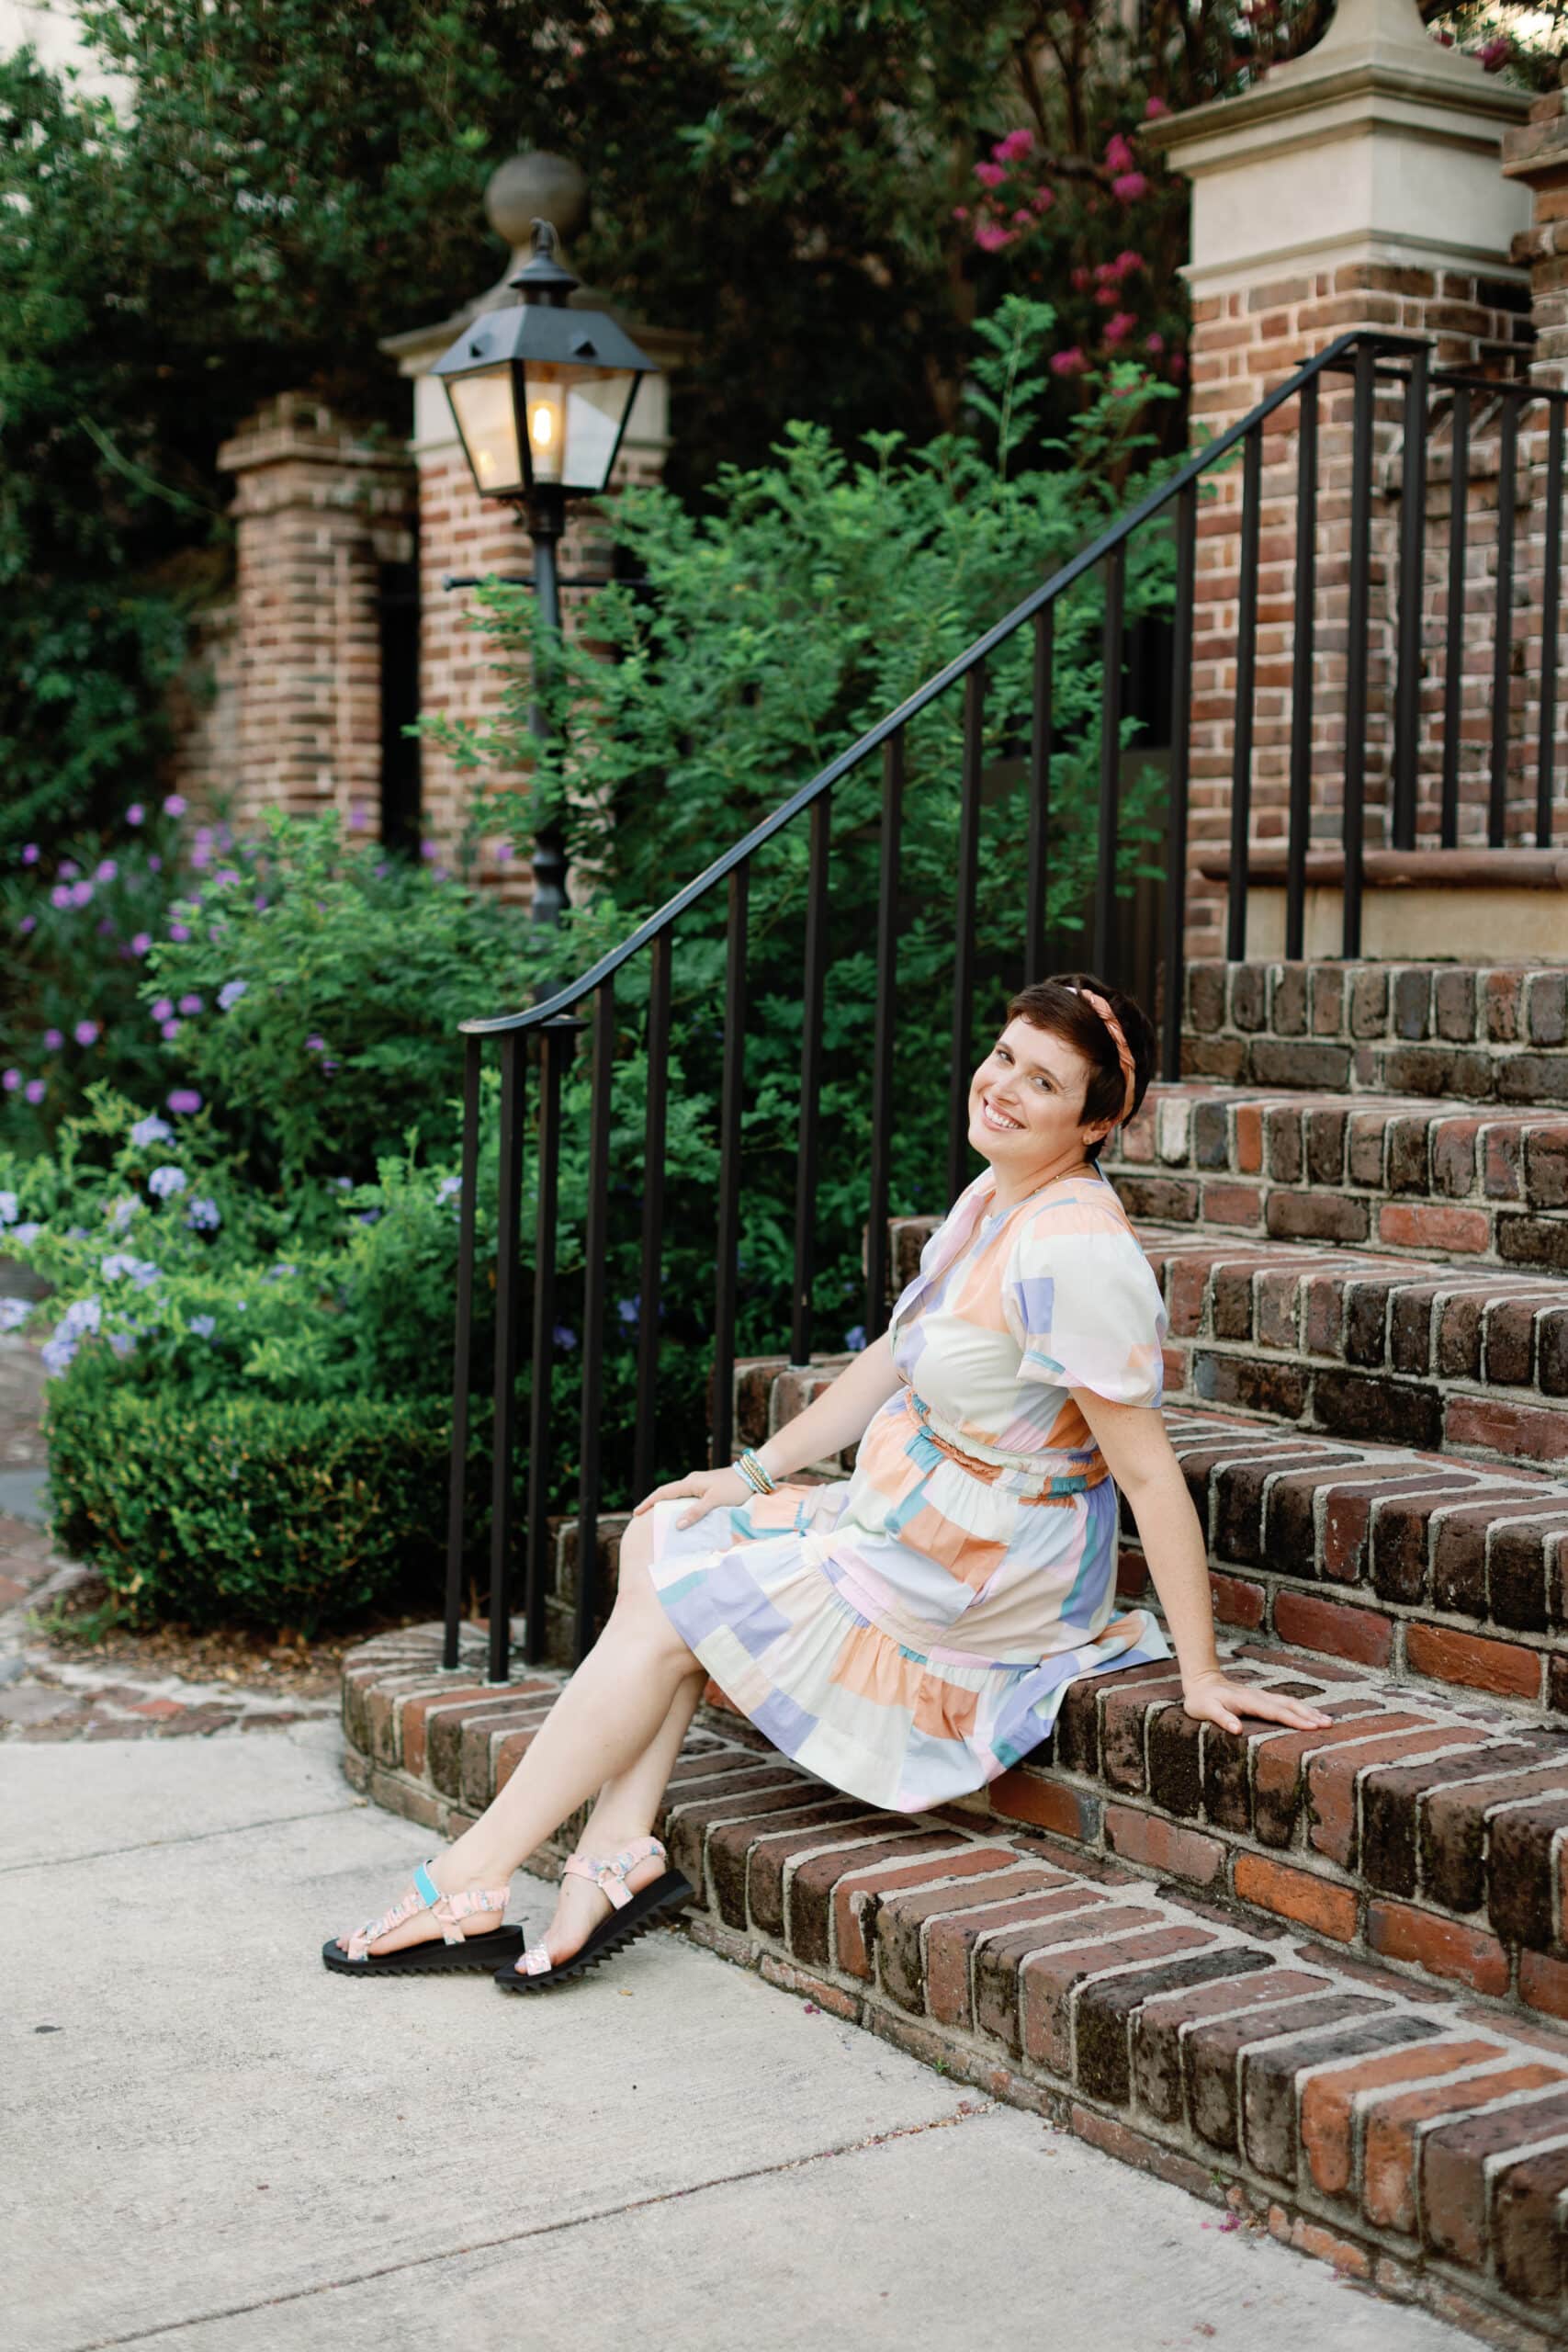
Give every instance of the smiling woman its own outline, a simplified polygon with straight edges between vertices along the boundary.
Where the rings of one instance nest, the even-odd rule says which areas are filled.
[[[1297,1699],[1228,1680],[1216,1661],[1204,1540],[1160,1416],[1166,1316],[1159,1288],[1116,1194],[1095,1163],[1104,1140],[1141,1102],[1152,1065],[1152,1028],[1136,1002],[1087,973],[1064,973],[1021,990],[969,1088],[969,1142],[987,1162],[931,1236],[884,1333],[809,1408],[735,1464],[661,1485],[639,1503],[621,1544],[617,1597],[610,1623],[488,1810],[382,1919],[323,1949],[329,1966],[365,1970],[491,1964],[506,1990],[558,1984],[692,1894],[649,1828],[708,1676],[797,1764],[869,1803],[912,1814],[946,1803],[991,1781],[1045,1739],[1073,1680],[1176,1655],[1187,1713],[1237,1729],[1243,1713],[1303,1727],[1329,1720]],[[599,1797],[545,1939],[518,1956],[491,1926],[512,1871],[595,1791]],[[1163,1612],[1117,1605],[1118,1486],[1130,1503]],[[854,1444],[853,1476],[829,1484],[792,1482],[796,1473]]]

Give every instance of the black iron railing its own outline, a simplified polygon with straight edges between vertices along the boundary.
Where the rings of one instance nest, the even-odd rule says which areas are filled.
[[[711,1460],[730,1460],[736,1353],[750,875],[760,851],[802,819],[809,824],[789,1359],[810,1360],[834,786],[874,756],[881,760],[879,885],[870,1061],[871,1141],[865,1181],[865,1336],[886,1328],[892,1083],[898,1001],[898,881],[908,729],[940,696],[962,695],[946,1166],[950,1199],[967,1179],[966,1106],[977,982],[976,884],[981,851],[987,663],[1021,629],[1033,639],[1017,983],[1045,969],[1055,621],[1066,592],[1098,570],[1102,584],[1097,868],[1089,915],[1089,963],[1121,984],[1141,943],[1127,936],[1117,865],[1122,786],[1123,596],[1129,543],[1146,526],[1175,532],[1163,899],[1157,955],[1161,1073],[1179,1075],[1187,908],[1190,698],[1197,616],[1200,496],[1205,481],[1241,454],[1235,616],[1226,952],[1247,952],[1249,858],[1254,854],[1266,433],[1281,410],[1296,403],[1289,752],[1278,797],[1286,848],[1286,954],[1300,956],[1314,832],[1343,852],[1343,954],[1359,953],[1374,661],[1393,673],[1372,815],[1394,849],[1416,843],[1424,711],[1437,745],[1435,836],[1445,846],[1460,840],[1464,655],[1489,628],[1493,647],[1484,840],[1504,842],[1522,747],[1514,735],[1515,495],[1522,416],[1543,402],[1548,449],[1533,833],[1551,842],[1565,394],[1433,368],[1428,345],[1392,335],[1342,335],[1181,468],[788,798],[581,978],[525,1012],[465,1022],[464,1115],[445,1662],[456,1668],[463,1586],[482,1057],[492,1037],[501,1054],[489,1615],[491,1679],[507,1679],[514,1552],[522,1556],[526,1657],[545,1657],[563,1076],[585,1031],[590,1053],[573,1656],[581,1658],[596,1630],[616,978],[637,958],[647,957],[647,1072],[637,1340],[639,1414],[617,1485],[642,1495],[652,1484],[665,1228],[672,969],[682,916],[715,891],[728,894],[713,1293]],[[536,1038],[527,1492],[519,1531],[513,1474],[525,1287],[522,1246],[525,1056]],[[1478,417],[1497,432],[1495,555],[1488,594],[1480,592],[1466,512]],[[1428,451],[1435,433],[1447,439],[1452,478],[1445,605],[1428,604]],[[1348,521],[1326,524],[1319,478],[1325,422],[1343,439],[1347,418],[1326,411],[1325,386],[1348,379]],[[1343,729],[1325,755],[1320,653],[1329,639],[1344,648]],[[1401,490],[1396,552],[1375,563],[1374,504]]]

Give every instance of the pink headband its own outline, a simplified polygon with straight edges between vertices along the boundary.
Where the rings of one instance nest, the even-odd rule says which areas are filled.
[[[1125,1091],[1121,1118],[1123,1122],[1130,1115],[1136,1091],[1136,1074],[1134,1057],[1122,1027],[1107,1001],[1094,990],[1062,983],[1073,993],[1077,994],[1094,1009],[1106,1026],[1113,1042],[1125,1083]]]

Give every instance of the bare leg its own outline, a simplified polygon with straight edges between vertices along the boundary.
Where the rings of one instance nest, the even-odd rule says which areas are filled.
[[[432,1877],[443,1893],[502,1884],[587,1798],[605,1792],[593,1815],[594,1837],[629,1823],[611,1850],[647,1831],[705,1680],[704,1670],[670,1621],[654,1591],[647,1570],[653,1532],[646,1520],[634,1522],[623,1539],[616,1603],[603,1634],[562,1690],[506,1785],[477,1822],[432,1863]],[[419,1913],[369,1947],[378,1955],[439,1932],[427,1913]],[[627,1881],[633,1891],[659,1872],[656,1860],[635,1868]],[[584,1882],[590,1926],[608,1900]],[[465,1923],[465,1932],[484,1932],[494,1921],[482,1913]],[[567,1922],[558,1907],[563,1943]]]

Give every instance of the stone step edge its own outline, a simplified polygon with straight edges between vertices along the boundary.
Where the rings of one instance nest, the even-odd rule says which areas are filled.
[[[1024,2108],[1116,2157],[1266,2225],[1272,2235],[1393,2299],[1414,2301],[1492,2344],[1533,2352],[1561,2344],[1562,2222],[1552,2207],[1542,2236],[1539,2188],[1520,2226],[1519,2202],[1496,2211],[1498,2147],[1562,2149],[1568,2125],[1535,2128],[1528,2111],[1537,2101],[1568,2099],[1568,2036],[1371,1968],[1310,1939],[1291,1947],[1288,1971],[1255,1931],[1133,1871],[1075,1854],[1042,1833],[976,1832],[934,1816],[878,1815],[802,1775],[761,1742],[710,1731],[699,1717],[657,1825],[703,1899],[682,1923],[693,1939],[999,2100]],[[411,1628],[349,1654],[344,1672],[391,1702],[391,1718],[461,1715],[481,1697],[492,1713],[527,1717],[528,1700],[432,1673],[439,1630]],[[479,1810],[477,1786],[454,1802],[382,1742],[378,1758],[349,1739],[344,1774],[367,1799],[445,1836],[459,1834]],[[1052,1988],[1049,1950],[1017,1917],[1055,1898],[1098,1907],[1119,1886],[1149,1913],[1103,1942],[1104,1959]],[[1361,2178],[1369,2108],[1378,2109],[1407,2169],[1427,2165],[1423,2141],[1443,2132],[1436,2187],[1390,2216]],[[808,1865],[826,1875],[829,1923],[827,1957],[801,1956],[789,1940],[796,1879]],[[1275,2001],[1290,2004],[1292,2041],[1246,2034],[1252,1976],[1273,1973]],[[1004,1927],[1042,1959],[1047,1983],[1035,2000],[1005,1943],[985,1959]],[[585,1806],[526,1865],[552,1878],[582,1832]],[[513,1722],[480,1733],[490,1787],[508,1748],[530,1736]],[[783,1920],[778,1933],[758,1923],[750,1899],[754,1870]],[[563,1678],[519,1667],[541,1714]],[[1010,1886],[987,1906],[953,1901],[987,1875]],[[465,1665],[483,1674],[483,1637],[465,1628]],[[800,1822],[815,1806],[843,1807],[838,1837],[831,1819]],[[1220,2037],[1198,2082],[1198,2033]],[[1013,1898],[1010,1882],[1021,1872],[1043,1892]],[[870,1883],[841,1894],[837,1882],[852,1867]],[[738,1772],[756,1794],[721,1795]],[[1011,2027],[995,2006],[1013,1983]],[[1148,2111],[1152,2080],[1168,2112]],[[1300,2014],[1309,1996],[1331,2013]],[[957,1935],[963,2010],[953,1967]],[[1066,2043],[1050,2041],[1054,2013]]]

